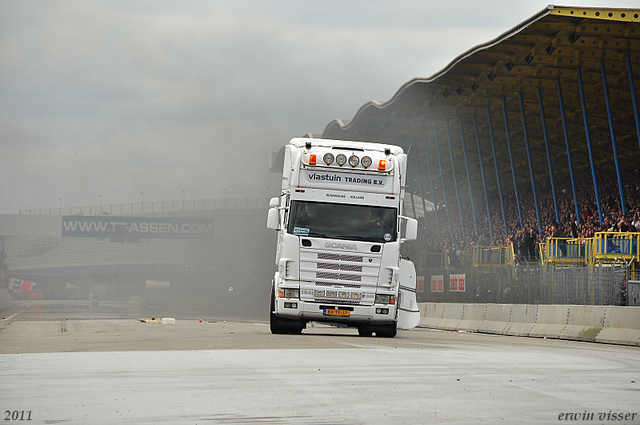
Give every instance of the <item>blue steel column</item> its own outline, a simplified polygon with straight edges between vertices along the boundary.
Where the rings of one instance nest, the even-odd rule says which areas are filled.
[[[472,210],[474,221],[476,238],[479,236],[478,227],[473,198],[471,181],[466,150],[466,146],[464,134],[463,124],[462,117],[459,117],[460,128],[461,134],[461,138],[465,163],[466,170],[469,189],[470,198]]]
[[[508,146],[511,168],[513,179],[515,193],[518,213],[519,218],[520,228],[524,228],[522,217],[516,178],[515,170],[511,145],[509,128],[508,123],[508,119],[506,106],[506,102],[504,96],[502,96],[502,103],[505,126],[506,138]]]
[[[578,224],[581,224],[581,216],[579,210],[579,206],[577,196],[576,187],[572,163],[571,153],[566,116],[564,108],[561,86],[560,79],[556,78],[556,83],[558,94],[558,98],[562,121],[568,162],[572,187],[573,196],[574,200],[574,205],[577,217]],[[560,220],[557,222],[560,223]]]
[[[498,192],[501,205],[502,213],[504,224],[506,237],[509,237],[509,232],[507,222],[505,209],[503,199],[498,166],[497,161],[495,146],[495,142],[492,124],[490,106],[487,106],[488,123],[489,127],[492,149],[493,159],[496,173],[497,185]]]
[[[451,162],[452,166],[452,171],[457,200],[460,219],[461,228],[462,236],[465,237],[465,231],[463,218],[460,199],[457,183],[456,173],[453,155],[451,137],[450,132],[450,128],[449,124],[448,119],[445,119],[446,125],[448,140]]]
[[[635,87],[633,75],[630,58],[629,51],[625,50],[625,55],[628,72],[630,87],[632,101],[634,112],[635,119],[636,123],[636,128],[639,145],[640,147],[640,114],[639,114],[637,101],[635,93]]]
[[[416,162],[416,168],[419,186],[422,202],[423,210],[423,214],[425,221],[425,231],[426,229],[426,211],[427,213],[424,195],[423,188],[421,181],[420,169],[419,164],[419,160],[417,152],[417,149],[415,141],[415,137],[412,136],[413,140],[412,147],[414,147],[414,151]]]
[[[541,89],[538,87],[537,89],[542,125],[546,151],[548,162],[550,181],[552,191],[556,221],[559,223],[560,222],[559,211],[557,201],[554,181],[551,158],[549,147],[548,134],[546,123],[542,98]]]
[[[542,226],[540,218],[539,207],[537,199],[537,194],[533,169],[528,138],[528,133],[526,123],[525,113],[523,99],[522,95],[519,91],[519,100],[521,112],[523,126],[523,130],[525,145],[527,153],[528,162],[530,173],[531,180],[537,219],[538,225],[538,229],[542,229]]]
[[[408,153],[405,147],[404,139],[403,135],[402,142],[402,147],[406,154],[407,154],[407,158],[406,179],[408,188],[410,196],[413,214],[413,218],[417,218],[417,216],[415,208],[415,204],[413,194],[411,187],[411,180],[409,177],[409,169],[410,169],[408,161]],[[406,212],[406,208],[405,206],[405,210]],[[406,195],[406,190],[405,193]]]
[[[493,238],[493,231],[489,203],[486,184],[485,179],[483,165],[483,161],[481,149],[479,139],[479,134],[476,116],[474,114],[473,118],[474,122],[474,126],[477,144],[480,166],[483,187],[486,205],[490,234],[491,238]]]
[[[426,161],[429,174],[430,182],[432,192],[433,201],[436,223],[436,227],[438,231],[438,235],[441,235],[441,233],[438,216],[438,212],[436,196],[433,181],[432,173],[430,165],[430,159],[428,150],[428,146],[426,136],[424,138],[426,158]]]
[[[608,118],[613,149],[614,159],[616,167],[621,206],[623,213],[627,213],[627,210],[624,193],[624,187],[622,183],[622,178],[619,163],[614,129],[614,125],[607,83],[604,60],[600,59],[600,65],[606,104],[607,108]]]
[[[448,221],[450,236],[453,236],[452,226],[448,207],[448,203],[446,191],[445,187],[443,170],[442,165],[441,156],[439,148],[438,132],[437,127],[437,121],[434,127],[435,133],[435,137],[437,152],[440,171],[441,177],[442,186],[444,197],[445,209]]]
[[[596,175],[595,171],[595,167],[592,150],[590,134],[588,123],[588,115],[586,107],[586,102],[584,93],[583,84],[581,73],[581,68],[578,66],[577,71],[579,88],[582,108],[585,130],[586,138],[588,149],[592,173],[594,187],[598,211],[600,223],[603,224],[603,218],[602,214]]]

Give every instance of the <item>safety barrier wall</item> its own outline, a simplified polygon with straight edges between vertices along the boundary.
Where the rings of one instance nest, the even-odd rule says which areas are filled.
[[[552,305],[491,304],[424,303],[420,303],[421,319],[419,327],[448,330],[460,330],[485,333],[521,336],[553,338],[640,346],[640,307],[612,306]]]
[[[0,310],[2,310],[11,307],[12,303],[12,299],[11,295],[8,290],[4,289],[0,289]]]

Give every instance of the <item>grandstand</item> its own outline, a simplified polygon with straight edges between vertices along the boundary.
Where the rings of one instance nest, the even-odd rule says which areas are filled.
[[[447,274],[449,269],[467,267],[473,280],[478,280],[478,269],[491,274],[512,265],[561,267],[612,268],[627,270],[613,286],[603,280],[603,292],[614,292],[639,270],[638,233],[640,226],[640,121],[637,86],[640,76],[640,10],[549,6],[496,38],[464,52],[443,69],[429,78],[416,78],[403,85],[389,101],[364,103],[351,120],[336,119],[326,126],[322,138],[384,142],[401,146],[409,153],[409,192],[436,205],[436,210],[420,218],[423,230],[418,241],[406,244],[405,254],[417,259],[419,274],[432,275],[435,269]],[[468,301],[469,293],[441,296],[425,290],[426,297],[438,300]],[[523,269],[519,268],[500,278],[506,283],[493,290],[503,292]],[[595,297],[579,299],[592,303]]]

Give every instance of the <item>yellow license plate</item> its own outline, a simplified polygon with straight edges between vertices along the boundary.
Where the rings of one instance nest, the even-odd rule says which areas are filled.
[[[324,315],[343,316],[347,317],[350,316],[350,312],[349,310],[329,309],[325,309],[324,311]]]

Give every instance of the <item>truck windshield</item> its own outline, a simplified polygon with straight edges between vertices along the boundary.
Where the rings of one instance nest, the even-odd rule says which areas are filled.
[[[293,235],[349,240],[356,240],[376,242],[387,242],[396,241],[397,209],[386,207],[378,207],[331,203],[325,203],[301,201],[292,201],[291,205],[287,231]]]

